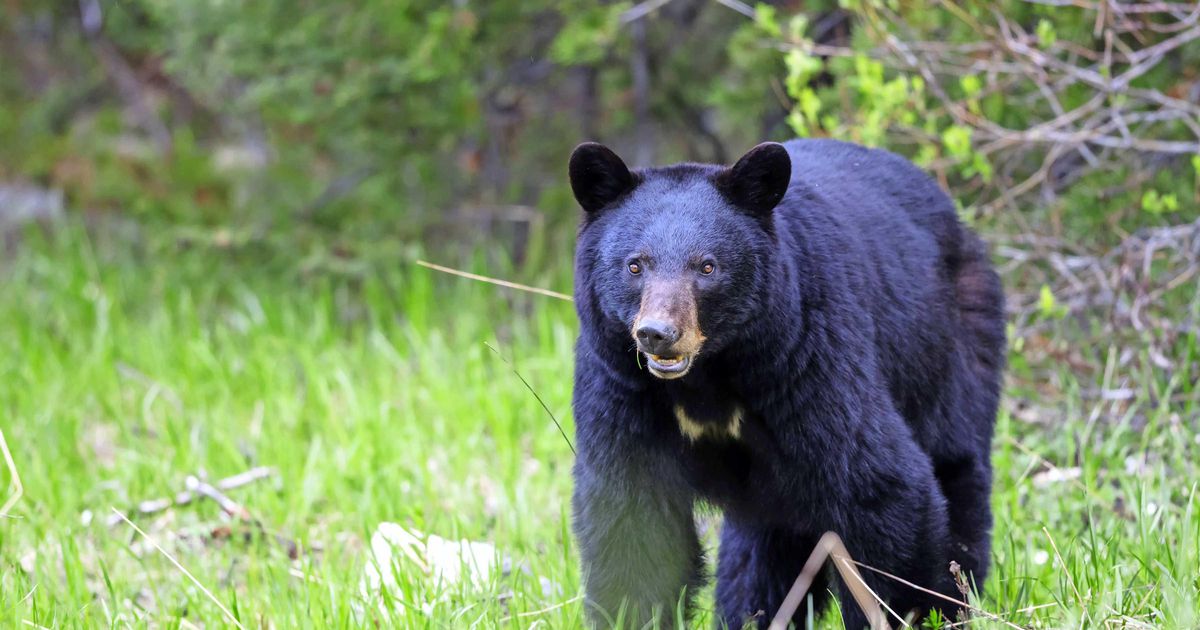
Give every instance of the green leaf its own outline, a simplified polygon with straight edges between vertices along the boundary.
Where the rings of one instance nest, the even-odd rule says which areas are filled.
[[[792,17],[788,22],[788,32],[790,41],[798,42],[806,39],[805,35],[808,25],[808,15],[801,13]]]
[[[948,128],[942,132],[942,138],[943,144],[948,154],[953,157],[960,159],[964,159],[971,153],[971,146],[972,130],[966,127],[959,125],[955,125]]]
[[[1164,204],[1159,194],[1156,190],[1151,189],[1144,191],[1141,201],[1142,209],[1148,212],[1156,214],[1161,213],[1164,209]]]
[[[992,165],[983,153],[977,152],[973,154],[972,163],[974,171],[978,173],[985,183],[991,183],[994,173]]]
[[[821,102],[813,89],[809,88],[805,88],[799,95],[798,106],[807,120],[817,121],[821,107]]]
[[[981,92],[982,88],[982,82],[977,75],[965,75],[960,80],[960,85],[965,95],[969,98],[973,98]]]
[[[1068,313],[1066,308],[1057,304],[1056,300],[1049,286],[1043,284],[1039,293],[1039,311],[1042,316],[1049,318],[1062,318]]]
[[[1057,39],[1057,35],[1053,24],[1048,19],[1040,19],[1036,28],[1036,34],[1040,43],[1044,47],[1048,47],[1053,46]]]
[[[566,65],[597,62],[602,59],[619,32],[620,15],[630,6],[630,2],[618,2],[613,4],[597,6],[567,22],[555,39],[551,49],[550,56],[554,61]]]
[[[935,145],[931,144],[924,144],[918,151],[913,160],[916,165],[926,168],[937,158],[937,150]]]
[[[823,67],[821,60],[805,51],[798,49],[793,49],[785,56],[785,65],[788,72],[785,83],[788,94],[794,98],[799,99],[802,92],[806,87],[811,77],[820,71]]]
[[[754,20],[757,26],[767,35],[771,37],[777,38],[782,36],[782,30],[778,20],[778,13],[776,7],[763,3],[758,3],[754,9]]]
[[[808,122],[805,118],[803,113],[797,108],[792,110],[787,117],[787,122],[789,126],[796,135],[802,137],[806,137],[810,135]]]

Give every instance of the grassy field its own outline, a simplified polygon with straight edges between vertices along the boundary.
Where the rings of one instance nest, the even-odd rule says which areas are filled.
[[[576,324],[570,304],[443,276],[407,263],[351,276],[268,269],[251,254],[178,247],[147,247],[123,238],[68,228],[0,256],[0,422],[25,493],[0,524],[0,623],[7,627],[221,627],[232,624],[210,594],[246,627],[463,627],[566,628],[581,626],[580,580],[569,524],[571,449],[542,405],[505,361],[512,363],[570,435],[571,353]],[[1193,334],[1175,344],[1174,371],[1076,330],[1064,320],[1014,343],[1012,378],[995,445],[995,563],[972,627],[1089,628],[1200,628],[1199,372],[1200,344]],[[384,520],[448,538],[491,542],[506,562],[482,587],[445,587],[418,570],[404,571],[397,588],[364,597],[361,587],[372,532]],[[214,481],[258,466],[271,467],[271,476],[226,493],[253,517],[232,518],[208,498],[143,515],[137,504],[183,491],[192,474]],[[1082,344],[1095,370],[1056,358],[1070,344]],[[543,285],[566,291],[569,263]],[[1195,286],[1181,300],[1179,309],[1197,311]],[[167,558],[168,553],[204,586],[203,590]],[[146,537],[113,515],[126,512]],[[11,488],[11,475],[2,471],[0,488]]]

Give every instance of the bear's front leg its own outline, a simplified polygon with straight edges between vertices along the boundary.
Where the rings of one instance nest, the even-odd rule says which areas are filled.
[[[600,360],[583,339],[578,346],[573,403],[577,455],[574,469],[573,526],[581,559],[588,617],[593,625],[606,629],[620,618],[624,627],[640,628],[659,619],[658,627],[672,628],[680,604],[686,620],[690,601],[703,584],[704,564],[693,516],[694,491],[685,481],[676,451],[679,435],[675,423],[645,390],[641,374],[624,374]]]
[[[799,533],[783,528],[743,522],[727,515],[721,533],[715,600],[724,625],[729,630],[741,630],[746,622],[751,622],[754,628],[766,628],[781,606],[816,545],[818,537]],[[825,572],[820,572],[810,585],[807,595],[815,611],[823,611],[828,592]],[[807,603],[802,603],[793,616],[797,628],[802,628],[808,611]]]
[[[619,461],[590,462],[586,449],[581,445],[580,456],[575,466],[574,527],[582,560],[588,616],[593,625],[607,629],[620,618],[624,627],[640,628],[657,620],[656,627],[669,628],[674,625],[677,608],[682,606],[685,619],[690,599],[703,583],[703,558],[694,524],[692,495],[678,482],[677,475],[655,462],[618,451],[610,454]]]

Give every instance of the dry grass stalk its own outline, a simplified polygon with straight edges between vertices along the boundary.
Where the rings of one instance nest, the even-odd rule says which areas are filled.
[[[14,492],[5,502],[0,508],[0,518],[6,518],[10,510],[21,498],[24,492],[22,483],[16,466],[4,436],[3,430],[0,430],[0,451],[4,455],[5,462],[11,476],[11,482]]]
[[[416,264],[430,269],[457,276],[491,284],[541,295],[573,303],[573,298],[569,295],[554,291],[485,276],[451,268],[417,259]]]
[[[223,603],[174,557],[163,548],[144,531],[113,506],[112,510],[117,516],[131,527],[187,577],[199,590],[219,608],[229,621],[233,625],[242,630],[246,629],[239,620],[225,607]]]

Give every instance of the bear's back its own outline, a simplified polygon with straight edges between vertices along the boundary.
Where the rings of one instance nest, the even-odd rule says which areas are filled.
[[[798,139],[783,143],[792,161],[793,187],[818,186],[822,195],[829,195],[843,202],[835,210],[866,231],[872,231],[878,226],[892,224],[895,219],[906,219],[934,238],[939,249],[956,246],[959,239],[959,224],[953,203],[928,174],[903,157],[887,151],[830,139]],[[904,210],[903,218],[894,214],[894,209]]]
[[[785,142],[793,167],[792,184],[776,212],[776,228],[808,242],[838,277],[858,308],[870,318],[880,365],[898,408],[919,434],[947,430],[951,419],[939,408],[943,402],[933,395],[951,374],[968,368],[970,356],[997,354],[963,318],[962,276],[965,270],[981,266],[990,274],[985,252],[979,240],[960,223],[954,204],[929,175],[897,154],[833,140],[813,139]],[[1002,298],[989,296],[998,314],[987,327],[1002,326]],[[994,379],[992,373],[980,373],[978,386]]]

